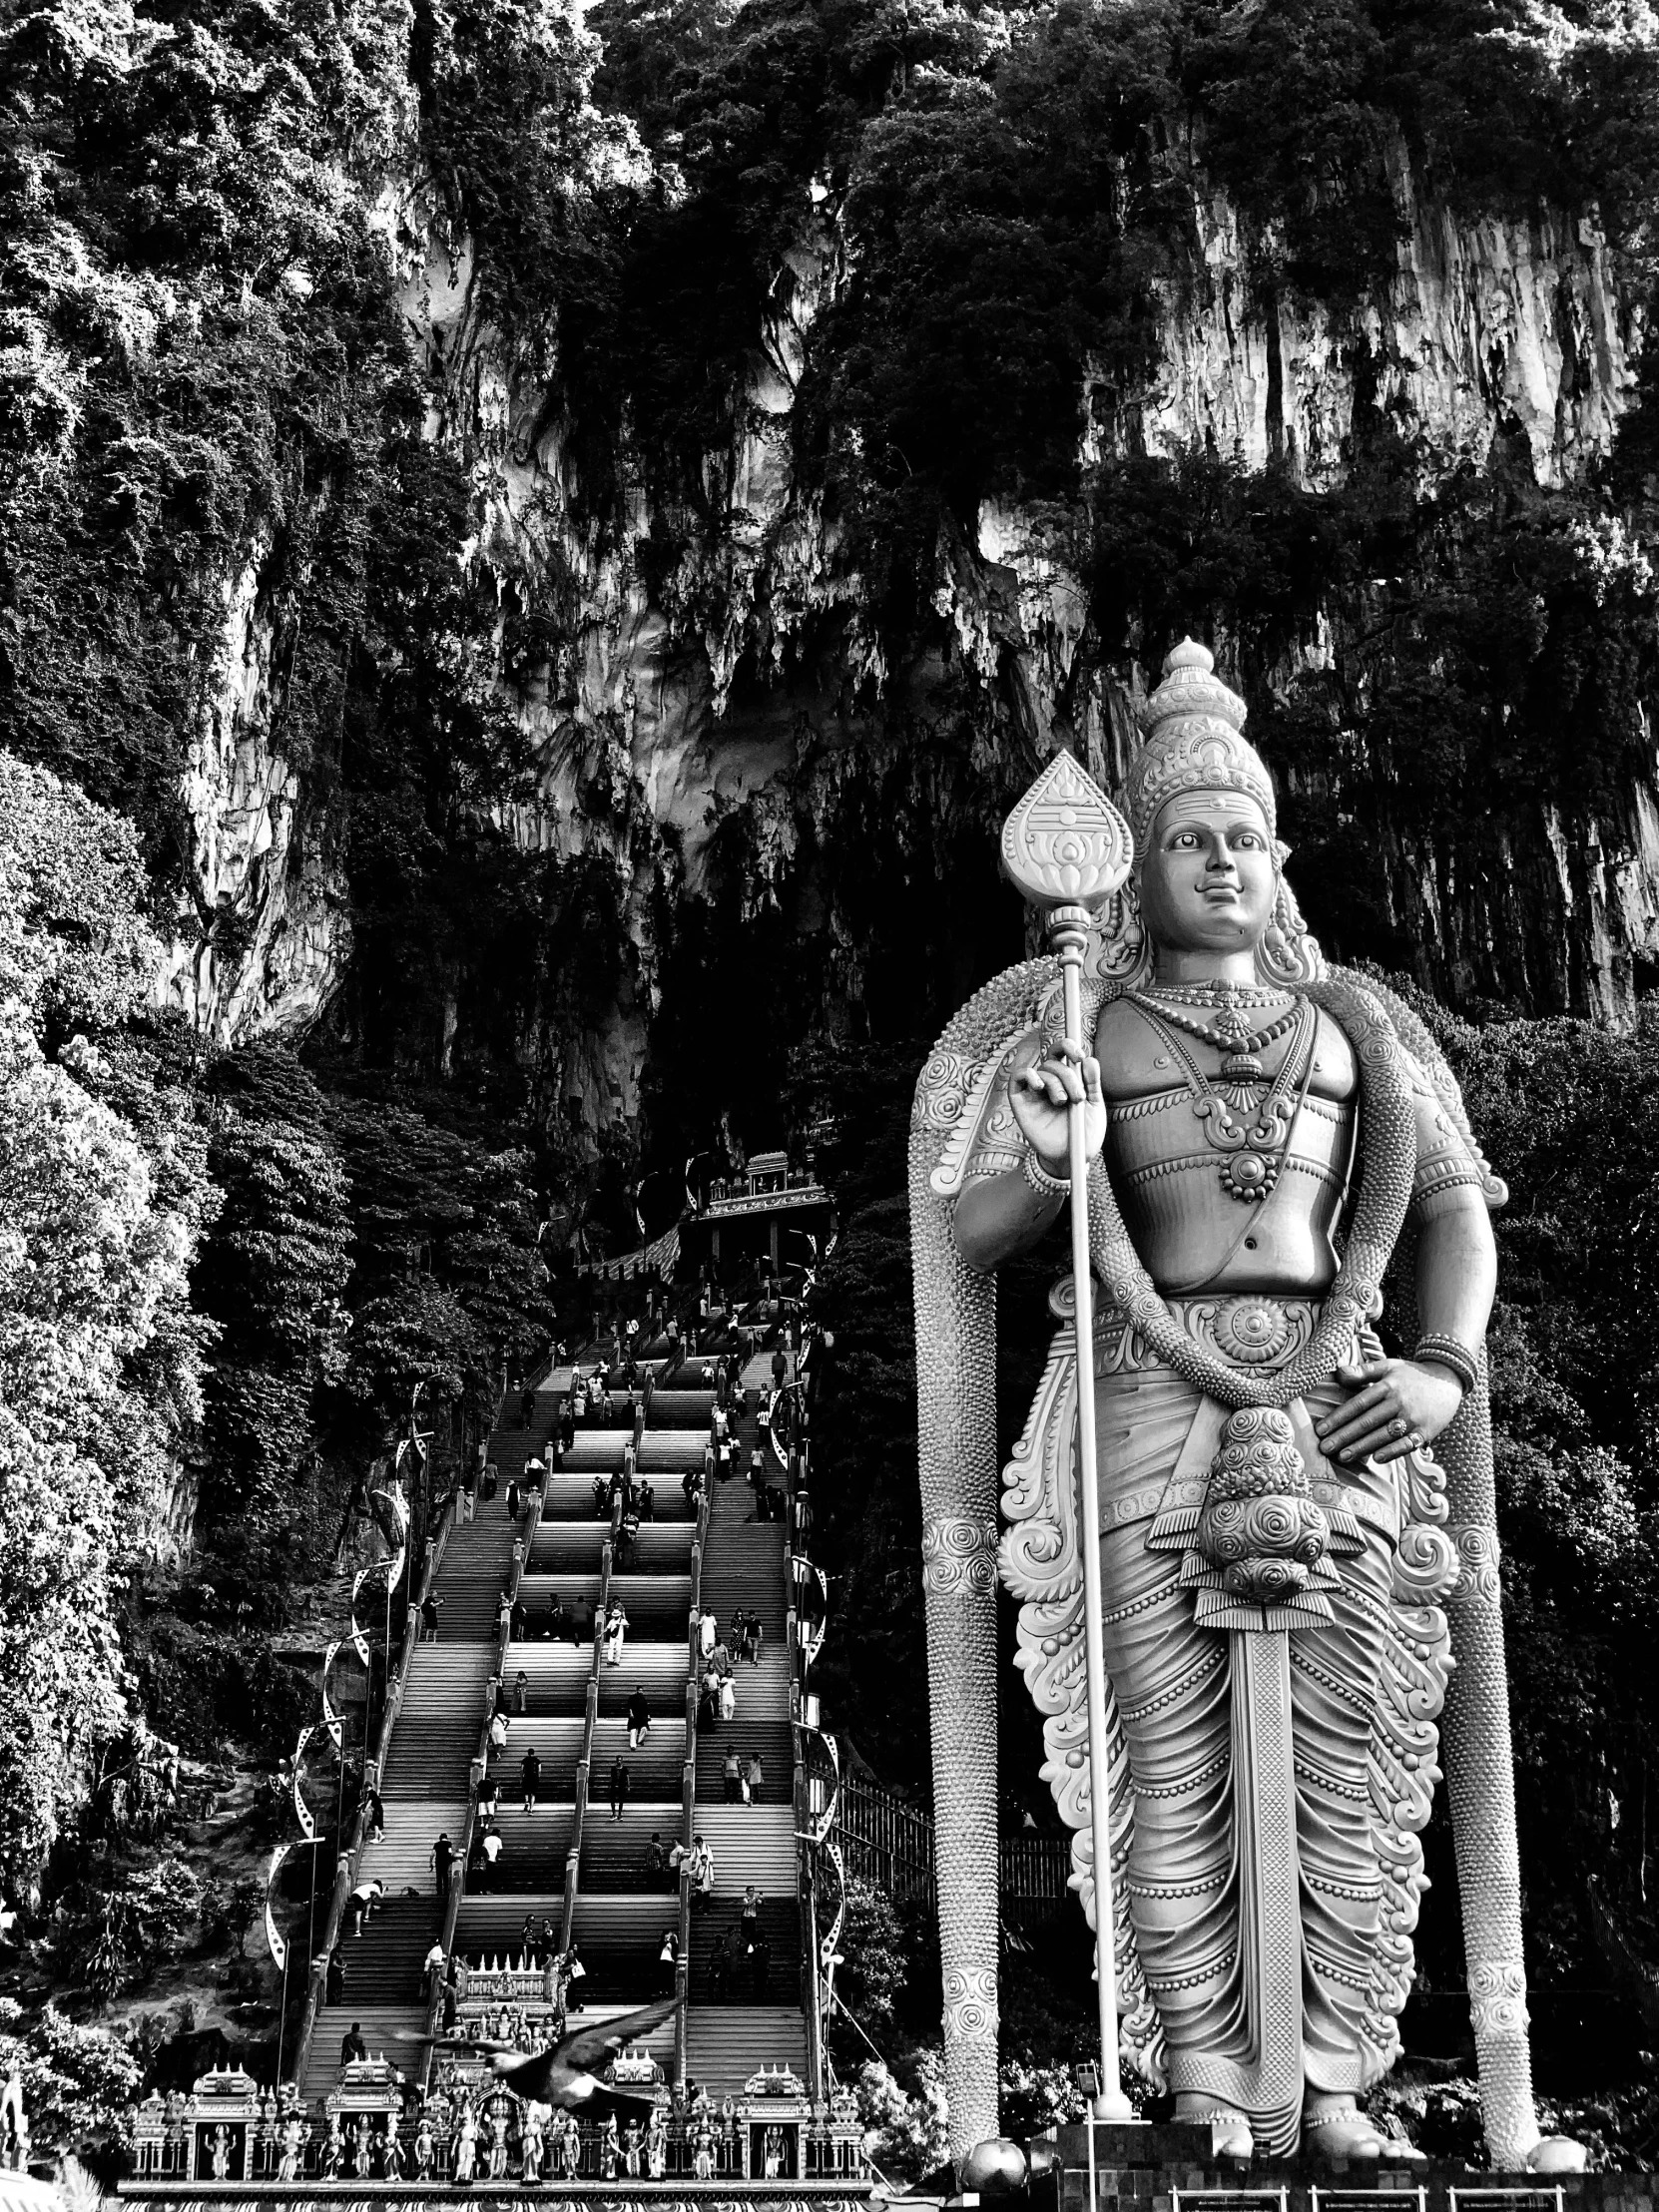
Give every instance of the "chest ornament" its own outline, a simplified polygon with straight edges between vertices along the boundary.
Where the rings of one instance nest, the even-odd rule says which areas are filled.
[[[1248,1204],[1262,1203],[1277,1185],[1311,1066],[1318,1014],[1310,1003],[1274,994],[1272,1018],[1254,1026],[1247,1016],[1245,992],[1230,988],[1203,1001],[1215,1017],[1203,1020],[1167,994],[1134,991],[1128,995],[1156,1030],[1187,1084],[1194,1114],[1211,1149],[1221,1155],[1217,1168],[1222,1187],[1232,1199]],[[1224,1054],[1221,1082],[1210,1081],[1180,1035],[1183,1030]],[[1277,1075],[1268,1083],[1259,1054],[1272,1042],[1289,1033],[1290,1040]]]

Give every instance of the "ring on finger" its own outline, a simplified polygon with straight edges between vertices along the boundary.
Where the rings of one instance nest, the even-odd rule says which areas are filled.
[[[1402,1417],[1396,1416],[1388,1422],[1388,1432],[1391,1437],[1398,1439],[1407,1435],[1409,1423]]]
[[[1409,1450],[1416,1451],[1423,1449],[1423,1439],[1419,1431],[1413,1429],[1408,1432],[1405,1440]]]

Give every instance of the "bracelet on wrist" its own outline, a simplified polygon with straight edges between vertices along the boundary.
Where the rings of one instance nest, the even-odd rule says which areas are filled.
[[[1446,1334],[1430,1333],[1420,1337],[1411,1356],[1418,1362],[1431,1362],[1447,1368],[1461,1382],[1465,1396],[1473,1391],[1478,1381],[1479,1371],[1477,1356],[1458,1340]]]
[[[1022,1175],[1029,1188],[1038,1196],[1044,1198],[1069,1196],[1070,1181],[1054,1177],[1045,1170],[1032,1151],[1027,1148],[1022,1163]]]

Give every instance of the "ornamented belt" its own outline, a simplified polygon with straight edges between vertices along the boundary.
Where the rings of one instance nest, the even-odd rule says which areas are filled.
[[[1245,1294],[1187,1299],[1171,1298],[1166,1302],[1172,1317],[1202,1351],[1255,1374],[1268,1375],[1287,1366],[1302,1353],[1312,1339],[1322,1307],[1319,1300]],[[1095,1330],[1096,1376],[1168,1365],[1117,1312],[1107,1308],[1097,1316]]]

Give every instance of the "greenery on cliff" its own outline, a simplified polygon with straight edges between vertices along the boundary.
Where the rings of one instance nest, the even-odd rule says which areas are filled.
[[[1646,988],[1647,974],[1598,975],[1582,843],[1638,846],[1656,686],[1659,382],[1648,360],[1611,451],[1544,485],[1517,421],[1454,471],[1407,433],[1367,322],[1416,209],[1605,239],[1627,334],[1651,300],[1659,58],[1644,12],[1614,0],[599,0],[581,28],[549,0],[0,0],[0,1883],[18,1905],[61,1907],[53,1968],[71,1982],[117,1925],[151,1927],[110,1794],[138,1712],[191,1752],[276,1756],[307,1688],[274,1653],[309,1574],[324,1571],[351,1479],[420,1404],[456,1442],[548,1323],[544,1244],[633,1239],[632,1188],[731,1126],[760,1143],[831,1111],[846,1231],[820,1288],[838,1346],[822,1531],[839,1582],[826,1696],[891,1779],[923,1772],[901,1133],[909,1069],[956,1002],[1022,947],[1016,902],[993,889],[995,827],[1051,734],[1032,728],[1008,575],[976,555],[982,502],[1011,503],[1082,588],[1055,733],[1084,745],[1090,684],[1147,673],[1186,628],[1217,639],[1282,779],[1299,887],[1327,946],[1431,984],[1489,1150],[1515,1183],[1495,1348],[1534,1959],[1557,1984],[1607,1979],[1583,1875],[1646,1948],[1655,1513],[1652,1357],[1642,1335],[1658,1152],[1650,1018],[1622,1037],[1553,1016]],[[188,803],[254,740],[297,774],[291,866],[335,885],[351,941],[340,990],[310,1035],[220,1050],[145,1003],[160,936],[234,966],[266,879],[209,901]],[[1205,225],[1238,222],[1240,318],[1323,311],[1342,333],[1356,412],[1317,453],[1148,452],[1158,332],[1207,279]],[[604,694],[587,651],[597,579],[615,580],[711,761],[770,746],[782,763],[763,802],[711,792],[706,845],[653,819],[648,702]],[[736,448],[759,419],[765,332],[796,329],[785,553],[755,571]],[[1004,1442],[1041,1352],[1041,1270],[1005,1297]],[[649,1039],[637,1121],[608,1092],[602,1041],[625,1010]],[[1031,1801],[1036,1729],[1017,1694],[1007,1710],[1009,1809]],[[1430,1976],[1454,1977],[1446,1883],[1424,1928]],[[29,2061],[68,2080],[73,2034],[52,2026]],[[1581,329],[1567,397],[1609,373]],[[454,278],[433,335],[422,295]]]

